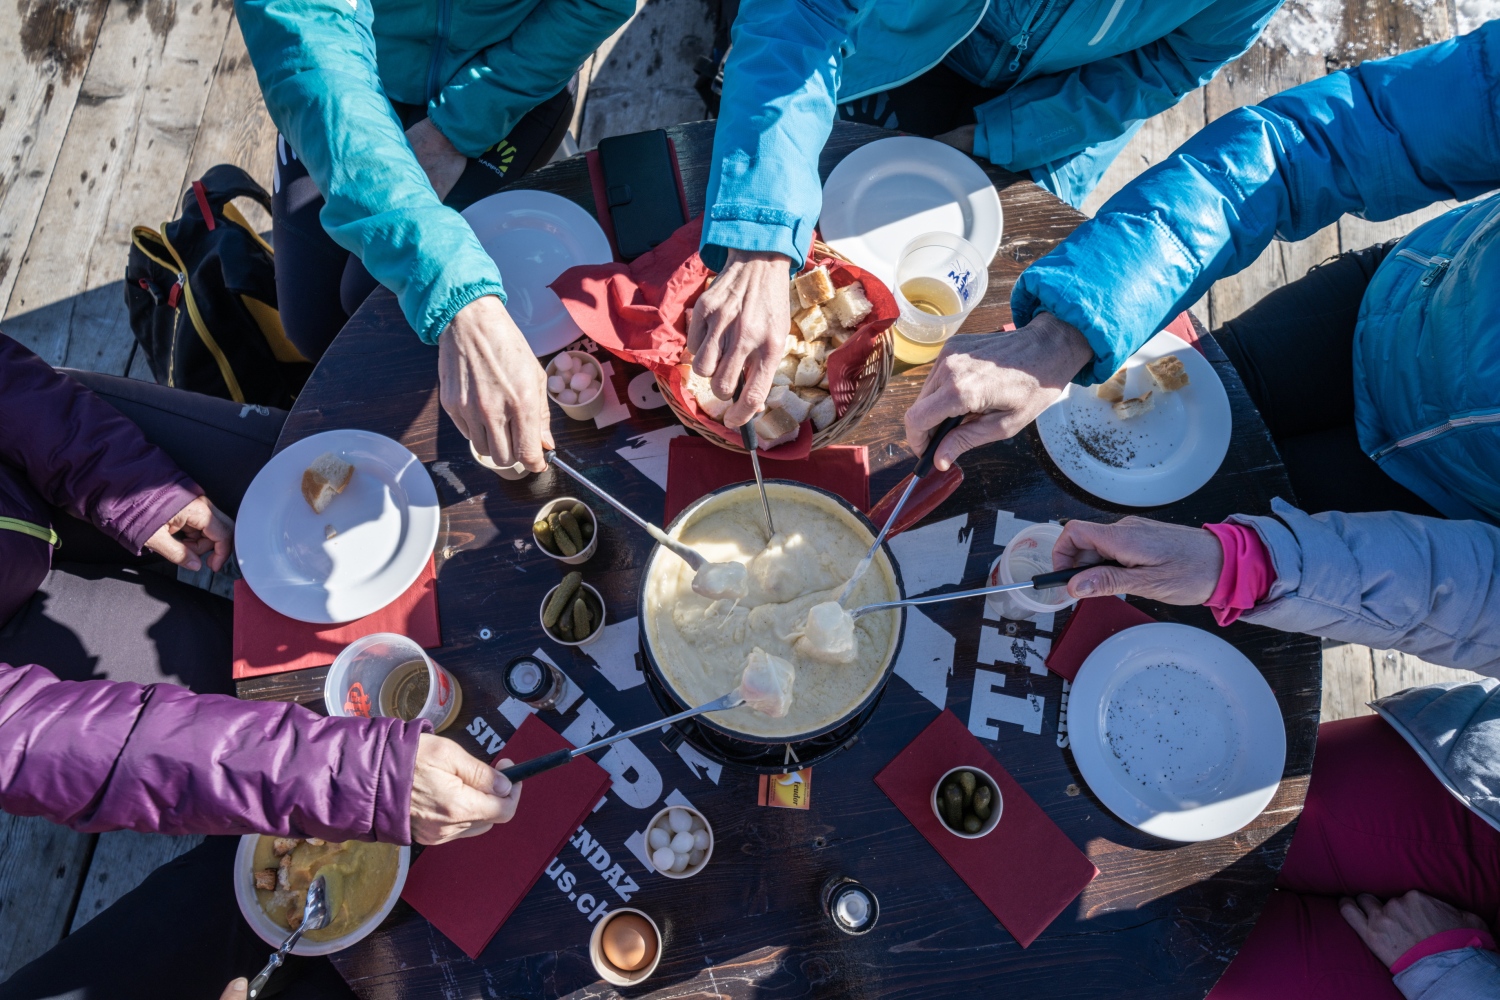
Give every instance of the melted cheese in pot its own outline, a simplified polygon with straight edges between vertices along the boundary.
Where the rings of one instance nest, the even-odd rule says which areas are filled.
[[[855,517],[816,492],[774,482],[767,485],[779,533],[767,544],[758,491],[753,485],[715,497],[678,529],[677,536],[715,562],[733,561],[747,566],[748,595],[741,600],[710,600],[692,591],[693,570],[670,553],[659,552],[646,583],[647,633],[656,660],[675,690],[690,704],[703,704],[736,688],[752,649],[758,647],[795,665],[793,700],[785,718],[769,718],[746,706],[712,716],[720,725],[761,737],[794,736],[836,721],[861,701],[877,683],[894,644],[898,615],[895,611],[867,615],[855,622],[852,661],[834,664],[809,656],[805,641],[798,647],[811,607],[834,599],[874,538]],[[857,585],[847,605],[855,607],[899,598],[888,561],[881,555]]]

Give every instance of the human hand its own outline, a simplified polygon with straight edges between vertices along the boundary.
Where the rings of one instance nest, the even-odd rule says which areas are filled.
[[[1044,311],[1018,331],[953,337],[947,342],[905,418],[908,446],[919,456],[926,447],[930,430],[952,416],[972,417],[947,435],[936,453],[936,469],[945,472],[961,453],[980,445],[1014,436],[1061,394],[1071,380],[1093,357],[1092,348],[1077,329]]]
[[[468,161],[432,123],[429,118],[425,117],[406,130],[408,142],[439,200],[445,199],[466,168]]]
[[[233,548],[234,522],[215,507],[202,495],[193,500],[158,529],[144,544],[145,548],[157,553],[176,565],[192,571],[200,569],[202,564],[200,557],[207,553],[209,568],[216,572],[222,568]]]
[[[1383,904],[1373,895],[1361,894],[1352,899],[1347,897],[1340,900],[1340,912],[1370,950],[1389,968],[1410,948],[1429,937],[1448,930],[1461,929],[1488,930],[1480,916],[1461,910],[1416,890],[1412,890],[1401,896],[1392,898]]]
[[[967,154],[973,155],[974,143],[977,126],[971,123],[933,137],[938,141],[954,147]]]
[[[777,368],[785,353],[786,338],[791,326],[789,299],[790,259],[779,253],[730,250],[725,268],[697,300],[690,319],[686,346],[694,354],[693,371],[711,379],[712,390],[721,399],[732,400],[742,372],[745,376],[745,390],[723,415],[726,427],[739,427],[762,410]]]
[[[227,984],[219,1000],[247,1000],[249,983],[247,978],[240,977]]]
[[[523,783],[512,784],[500,771],[471,756],[451,739],[424,733],[419,740],[411,800],[411,827],[413,839],[418,843],[432,845],[485,833],[496,823],[507,823],[515,814]],[[499,762],[502,768],[511,766],[513,761],[505,758]]]
[[[490,457],[498,466],[509,466],[519,461],[531,472],[542,472],[546,467],[543,449],[554,449],[546,391],[546,373],[498,297],[487,294],[461,308],[439,339],[440,398],[442,406],[479,454]]]
[[[1214,591],[1223,567],[1223,548],[1215,535],[1205,529],[1177,526],[1130,515],[1111,525],[1075,520],[1067,522],[1052,552],[1054,568],[1063,569],[1108,559],[1119,563],[1119,567],[1101,567],[1078,574],[1068,583],[1068,595],[1077,598],[1127,593],[1175,605],[1197,605],[1206,602]]]

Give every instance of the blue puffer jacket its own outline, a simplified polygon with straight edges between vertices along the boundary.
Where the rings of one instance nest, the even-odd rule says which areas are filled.
[[[1064,200],[1079,205],[1139,123],[1171,107],[1246,50],[1283,0],[865,0],[744,0],[735,21],[708,188],[703,257],[711,268],[722,268],[725,248],[778,251],[801,263],[822,205],[817,162],[839,104],[900,85],[943,62],[981,86],[1006,91],[976,109],[975,154],[1013,171],[1032,171],[1034,177]]]
[[[1273,238],[1300,240],[1348,213],[1379,221],[1445,199],[1470,199],[1500,187],[1500,21],[1492,21],[1466,36],[1325,77],[1219,119],[1111,199],[1097,216],[1022,274],[1011,297],[1015,321],[1024,325],[1037,311],[1048,310],[1083,331],[1095,351],[1095,362],[1078,376],[1086,384],[1104,379],[1168,320],[1201,296],[1215,280],[1249,265]],[[1413,231],[1379,267],[1365,293],[1355,335],[1356,420],[1361,446],[1387,473],[1450,517],[1500,521],[1500,197],[1461,206]]]
[[[405,317],[425,342],[434,343],[457,311],[483,294],[503,295],[502,278],[462,216],[440,202],[411,150],[390,102],[426,105],[431,122],[464,154],[475,158],[501,140],[530,109],[561,91],[583,60],[634,12],[633,0],[235,0],[235,10],[272,119],[300,157],[326,203],[319,218],[332,239],[359,257],[373,277],[397,294]]]

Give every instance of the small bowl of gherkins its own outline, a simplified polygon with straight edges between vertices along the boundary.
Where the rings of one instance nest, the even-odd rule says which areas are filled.
[[[551,589],[543,599],[540,609],[541,624],[550,638],[562,645],[577,646],[587,645],[599,637],[605,623],[605,609],[602,599],[596,590],[582,581],[581,574],[575,571],[567,574],[559,585]]]
[[[980,839],[995,829],[1001,817],[1003,802],[998,785],[985,771],[976,767],[957,767],[946,772],[934,786],[931,798],[932,809],[942,825],[951,833],[963,839]]]
[[[544,505],[533,520],[533,536],[539,548],[547,555],[569,565],[579,565],[588,560],[596,551],[598,539],[597,520],[591,508],[575,498],[561,497]]]

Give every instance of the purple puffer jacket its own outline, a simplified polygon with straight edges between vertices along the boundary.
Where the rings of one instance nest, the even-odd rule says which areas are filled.
[[[62,682],[40,666],[0,666],[0,811],[23,816],[39,815],[85,833],[129,829],[146,832],[220,834],[262,833],[409,844],[410,803],[419,735],[432,727],[391,718],[324,718],[291,703],[242,701],[223,695],[197,695],[171,684],[149,685],[104,681]]]
[[[132,553],[139,553],[145,540],[203,491],[161,450],[148,443],[137,426],[81,384],[54,369],[18,343],[0,333],[0,515],[51,528],[49,504],[93,524]],[[0,625],[9,619],[39,587],[50,566],[51,545],[15,530],[0,530]]]

